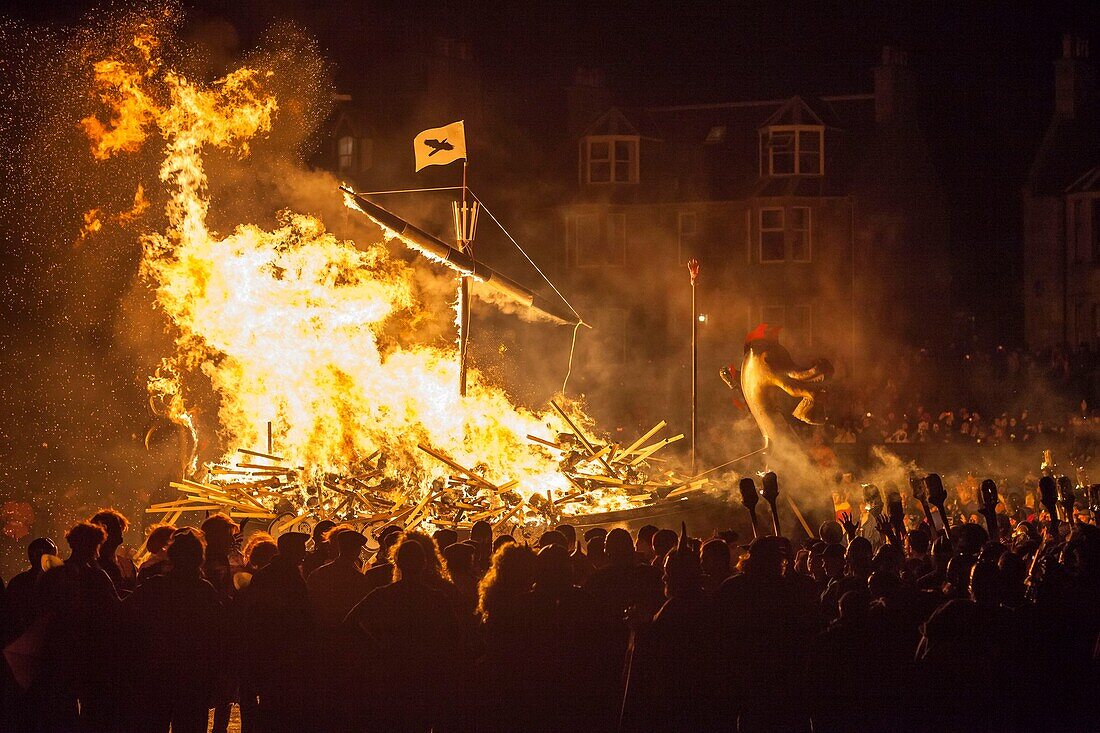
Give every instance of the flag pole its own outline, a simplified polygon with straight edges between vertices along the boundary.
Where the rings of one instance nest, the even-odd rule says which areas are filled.
[[[465,397],[467,392],[467,354],[471,308],[468,276],[462,276],[459,291],[459,395]],[[467,184],[468,161],[463,158],[462,175],[462,202],[460,216],[458,220],[460,228],[457,234],[457,244],[460,251],[468,253],[469,247],[466,218],[467,214],[468,182]]]
[[[696,300],[696,282],[699,270],[699,262],[693,258],[687,264],[690,278],[691,294],[691,399],[691,437],[690,450],[691,472],[694,476],[696,470],[697,448],[696,444],[697,434],[697,380],[698,376],[697,349],[697,336],[698,318]]]

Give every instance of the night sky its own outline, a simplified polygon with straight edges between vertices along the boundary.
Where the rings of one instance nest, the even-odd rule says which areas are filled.
[[[523,100],[511,110],[514,125],[533,134],[554,121],[540,111],[561,104],[562,89],[578,66],[603,69],[622,102],[629,105],[696,103],[871,91],[871,71],[884,44],[906,49],[923,83],[925,124],[948,196],[954,269],[954,303],[976,315],[980,334],[991,342],[1022,340],[1022,299],[1016,292],[1021,273],[1019,191],[1053,106],[1053,67],[1064,31],[1093,36],[1100,20],[1100,5],[1082,0],[1039,3],[854,1],[838,4],[775,2],[616,3],[555,2],[496,8],[475,2],[393,2],[260,0],[194,1],[182,3],[195,25],[214,19],[227,20],[236,30],[244,50],[274,21],[287,18],[314,34],[333,63],[339,86],[361,89],[373,63],[401,63],[387,53],[413,32],[471,41],[488,91],[496,98]],[[7,2],[8,16],[34,23],[70,25],[101,4],[88,2],[43,3],[33,0]]]

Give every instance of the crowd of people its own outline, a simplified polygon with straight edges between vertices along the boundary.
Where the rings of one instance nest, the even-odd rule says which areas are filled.
[[[312,533],[245,533],[228,515],[212,514],[197,527],[160,524],[149,529],[139,563],[120,552],[128,522],[119,512],[106,508],[65,532],[66,559],[50,537],[29,542],[27,570],[12,578],[3,593],[3,724],[14,731],[207,731],[226,731],[232,705],[238,705],[242,731],[706,731],[971,731],[1096,730],[1100,627],[1100,535],[1094,519],[1052,522],[1037,510],[1017,516],[1003,532],[969,522],[948,528],[883,515],[881,502],[821,524],[815,536],[797,540],[775,535],[742,540],[733,529],[697,539],[680,527],[588,528],[562,524],[526,544],[479,521],[465,537],[445,527],[431,533],[389,525],[370,538],[348,525],[319,522]]]
[[[977,446],[1022,445],[1071,440],[1100,432],[1100,420],[1092,406],[1100,404],[1100,366],[1091,348],[1085,343],[1077,350],[1051,349],[1036,353],[999,347],[993,350],[959,349],[938,353],[923,349],[903,353],[875,364],[858,383],[840,381],[830,401],[833,406],[829,424],[818,431],[817,439],[827,444],[867,444],[945,443]]]

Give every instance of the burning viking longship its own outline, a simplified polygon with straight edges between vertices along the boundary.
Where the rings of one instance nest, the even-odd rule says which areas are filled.
[[[211,228],[206,158],[215,149],[247,156],[250,142],[269,134],[281,108],[266,84],[280,69],[242,67],[207,86],[194,82],[163,64],[156,28],[148,26],[115,54],[93,65],[97,112],[80,121],[96,160],[121,157],[162,141],[161,192],[144,188],[151,206],[163,199],[167,228],[143,234],[141,272],[167,319],[176,346],[147,384],[157,413],[185,436],[184,476],[171,484],[180,495],[146,510],[175,522],[184,512],[224,510],[234,517],[268,521],[275,533],[322,518],[356,522],[367,528],[380,524],[465,527],[478,520],[518,526],[679,501],[702,490],[707,482],[658,467],[652,455],[683,436],[660,437],[663,421],[627,446],[605,442],[577,405],[559,398],[541,413],[514,404],[503,390],[472,370],[467,393],[457,395],[455,350],[395,340],[385,326],[421,312],[410,264],[392,256],[383,241],[366,244],[337,239],[315,216],[283,211],[274,230],[241,223],[226,235]],[[536,303],[534,293],[472,261],[458,264],[463,273]],[[200,433],[215,422],[216,441],[208,428],[203,441],[218,446],[219,458],[199,461]],[[198,388],[216,395],[216,417],[193,406]],[[373,211],[386,236],[410,238],[409,231]]]

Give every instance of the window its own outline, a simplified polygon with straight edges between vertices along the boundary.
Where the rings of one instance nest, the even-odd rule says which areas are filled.
[[[352,171],[355,167],[355,139],[351,136],[345,136],[338,139],[338,169],[342,172]]]
[[[678,216],[678,264],[684,264],[689,260],[698,256],[696,241],[697,235],[697,216],[695,212],[681,212]]]
[[[810,262],[812,257],[811,207],[797,206],[786,208],[760,208],[759,213],[759,262],[764,263],[789,261],[796,262]]]
[[[824,175],[824,149],[823,140],[824,130],[823,126],[783,125],[769,127],[761,131],[761,174],[775,176],[798,175]]]
[[[777,262],[785,260],[786,256],[784,216],[784,210],[780,208],[765,208],[760,210],[760,253],[759,258],[761,262]]]
[[[810,225],[811,213],[810,207],[791,207],[790,212],[790,228],[791,260],[798,262],[809,262],[811,258],[811,229]]]
[[[567,263],[572,266],[583,268],[589,267],[618,266],[625,264],[625,249],[626,237],[625,214],[620,213],[602,214],[580,214],[570,217],[567,223]]]
[[[582,164],[584,175],[583,181],[590,184],[611,183],[638,183],[638,149],[639,139],[635,136],[591,136],[584,139],[584,160]]]

